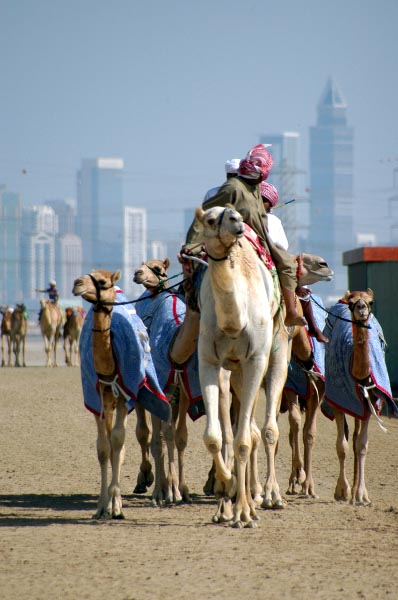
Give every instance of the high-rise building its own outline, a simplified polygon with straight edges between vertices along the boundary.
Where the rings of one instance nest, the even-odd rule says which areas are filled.
[[[82,243],[80,237],[70,232],[58,237],[56,241],[56,273],[58,289],[61,301],[72,298],[72,291],[74,280],[78,277],[83,274],[82,267]],[[80,304],[79,301],[74,300],[73,304]]]
[[[23,220],[21,242],[21,275],[24,301],[30,307],[38,297],[35,288],[42,289],[47,289],[50,279],[56,279],[56,237],[58,233],[58,218],[54,211],[51,207],[44,205],[41,205],[30,208],[23,208]]]
[[[328,284],[329,295],[327,299],[328,304],[342,297],[347,288],[347,269],[342,263],[342,252],[352,249],[355,245],[353,230],[353,128],[347,125],[347,104],[336,83],[329,79],[319,101],[317,109],[317,125],[310,128],[310,153],[309,157],[310,169],[310,228],[308,244],[310,251],[325,258],[335,273],[333,281]]]
[[[6,304],[13,306],[17,303],[23,301],[21,285],[21,268],[20,239],[22,219],[22,203],[20,194],[9,191],[3,185],[0,189],[0,304]]]
[[[289,251],[296,253],[303,251],[303,241],[308,235],[308,207],[304,198],[300,192],[300,178],[303,173],[299,166],[300,142],[299,132],[284,132],[279,134],[265,134],[260,137],[260,143],[271,144],[268,150],[274,159],[274,163],[267,181],[274,185],[278,189],[280,205],[290,200],[296,200],[283,207],[275,209],[275,213],[282,221],[289,243]]]
[[[124,164],[121,158],[97,158],[95,159],[84,159],[78,173],[77,188],[77,232],[80,236],[82,241],[83,261],[84,273],[94,268],[101,268],[113,271],[122,267],[123,253],[123,234],[124,212],[123,189],[123,174]]]
[[[133,278],[134,270],[147,260],[147,213],[146,209],[142,208],[125,207],[124,216],[124,242],[122,284],[123,290],[128,297],[136,298],[142,294],[144,290],[143,286],[134,283]]]

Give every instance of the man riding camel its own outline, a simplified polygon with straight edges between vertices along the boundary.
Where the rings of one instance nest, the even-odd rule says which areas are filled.
[[[232,205],[237,211],[244,209],[248,215],[245,220],[258,236],[263,244],[269,251],[277,269],[283,297],[286,307],[285,326],[304,326],[307,320],[297,313],[295,290],[297,286],[297,266],[296,257],[274,243],[269,234],[267,224],[267,219],[260,191],[260,183],[267,179],[273,163],[272,157],[263,143],[252,148],[244,159],[240,162],[237,176],[229,179],[222,185],[216,194],[202,204],[204,210],[217,206]],[[195,221],[194,221],[188,231],[186,238],[186,244],[188,248],[200,242],[199,230]]]

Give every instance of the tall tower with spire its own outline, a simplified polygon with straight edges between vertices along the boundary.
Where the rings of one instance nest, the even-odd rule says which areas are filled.
[[[309,160],[310,174],[310,224],[308,244],[308,250],[325,258],[335,273],[333,282],[328,284],[328,296],[326,300],[329,304],[340,298],[345,292],[348,286],[347,269],[342,263],[342,253],[354,247],[353,212],[353,128],[347,125],[347,105],[341,92],[333,79],[329,78],[317,106],[317,125],[310,128]]]

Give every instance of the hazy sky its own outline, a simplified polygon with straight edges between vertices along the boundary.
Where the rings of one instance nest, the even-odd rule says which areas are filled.
[[[11,190],[21,192],[24,203],[38,203],[51,198],[76,197],[76,172],[83,157],[116,156],[125,159],[125,190],[129,205],[148,206],[152,236],[174,237],[171,230],[182,228],[181,208],[199,205],[207,189],[224,181],[224,160],[244,155],[264,132],[298,131],[302,138],[302,167],[307,170],[308,128],[316,123],[316,106],[329,76],[336,80],[348,104],[348,123],[355,128],[355,187],[357,196],[384,198],[392,186],[392,169],[398,166],[398,2],[394,0],[278,0],[202,0],[195,2],[188,0],[0,0],[0,181]]]

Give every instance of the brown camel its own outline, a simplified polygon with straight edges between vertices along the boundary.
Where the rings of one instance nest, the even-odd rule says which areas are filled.
[[[42,299],[40,302],[41,307],[39,323],[45,345],[46,359],[46,366],[48,367],[52,366],[57,367],[57,350],[59,341],[62,335],[62,330],[63,320],[61,311],[58,305],[48,300]]]
[[[151,447],[155,463],[155,485],[152,495],[152,504],[157,505],[168,504],[172,502],[191,501],[185,475],[185,451],[188,439],[187,416],[189,401],[181,368],[195,351],[199,325],[199,314],[187,307],[176,295],[168,292],[167,272],[171,261],[167,258],[163,260],[155,259],[144,262],[134,271],[134,282],[143,285],[147,291],[138,301],[136,307],[137,313],[148,327],[149,338],[154,358],[155,367],[159,372],[162,367],[165,353],[169,373],[174,373],[174,382],[170,383],[169,378],[165,381],[164,392],[172,405],[172,420],[167,423],[161,423],[159,418],[152,415],[153,434]],[[168,327],[174,331],[168,348],[162,349],[163,337],[158,330]],[[168,468],[166,475],[164,460],[167,450]],[[178,469],[175,463],[175,449],[178,456]],[[157,318],[157,314],[162,315],[161,319]],[[144,297],[148,298],[144,303]]]
[[[365,463],[368,446],[368,427],[372,413],[383,428],[379,414],[382,407],[386,405],[389,415],[398,416],[398,409],[393,400],[384,359],[384,338],[380,325],[372,314],[373,292],[369,287],[366,291],[347,291],[342,300],[329,311],[336,318],[331,323],[329,315],[325,331],[331,339],[326,349],[325,365],[326,403],[324,413],[331,405],[337,428],[336,448],[340,467],[339,475],[335,490],[335,499],[347,501],[351,494],[351,504],[371,505],[365,482]],[[345,466],[348,454],[348,427],[346,417],[347,413],[355,417],[355,425],[353,437],[354,465],[354,477],[351,491],[345,472]],[[343,358],[337,342],[348,352]],[[348,390],[338,387],[341,381],[349,386]],[[339,373],[343,366],[345,378]],[[346,320],[353,322],[347,325]],[[351,319],[347,318],[351,314]]]
[[[289,425],[289,442],[292,452],[292,465],[287,494],[295,494],[300,493],[302,496],[316,498],[312,469],[312,456],[316,438],[317,427],[316,426],[318,409],[324,396],[324,344],[317,341],[315,337],[310,336],[307,328],[299,328],[292,340],[292,354],[289,371],[282,398],[281,412],[288,411]],[[313,295],[314,305],[314,322],[321,332],[324,327],[326,314],[321,298]],[[302,413],[306,414],[302,434],[304,450],[304,461],[302,457],[299,437]]]
[[[11,337],[13,350],[15,358],[14,366],[18,367],[22,366],[26,368],[25,352],[25,348],[28,326],[28,322],[25,304],[17,304],[12,314],[11,329]],[[22,360],[21,357],[21,351],[22,353]]]
[[[118,354],[117,340],[111,333],[112,318],[115,311],[113,305],[117,304],[115,284],[122,274],[119,270],[113,273],[99,269],[82,276],[75,280],[72,292],[76,296],[81,296],[93,305],[93,309],[89,312],[83,328],[81,341],[87,331],[90,344],[89,350],[97,380],[94,390],[100,397],[100,413],[94,412],[97,426],[97,452],[101,473],[101,488],[95,518],[123,518],[120,482],[121,467],[124,459],[127,418],[129,408],[126,401],[134,395],[138,396],[138,388],[146,388],[137,382],[136,390],[129,391],[124,382],[120,380],[121,372],[120,365],[116,361],[116,355],[120,358],[120,343]],[[150,358],[148,339],[143,323],[134,315],[142,328],[138,331],[134,331],[137,347],[126,346],[128,340],[127,329],[132,327],[130,320],[132,311],[125,310],[123,314],[116,313],[117,320],[122,328],[119,332],[123,352],[136,361],[133,366],[135,371],[140,373],[139,380],[145,381],[147,364]],[[108,488],[108,464],[110,460],[112,471],[112,478]],[[133,404],[140,414],[143,414],[138,401]],[[170,411],[168,405],[165,418],[169,418]],[[80,361],[84,367],[84,356]],[[137,348],[137,356],[132,355]]]
[[[6,366],[10,367],[12,366],[12,362],[11,358],[12,354],[11,335],[11,322],[13,309],[8,306],[3,306],[0,311],[2,315],[1,330],[1,340],[2,360],[1,365],[2,367]]]
[[[80,307],[69,307],[65,309],[66,319],[63,328],[63,346],[65,353],[65,361],[68,366],[79,366],[80,362],[79,347],[79,342],[84,320],[84,310]]]

